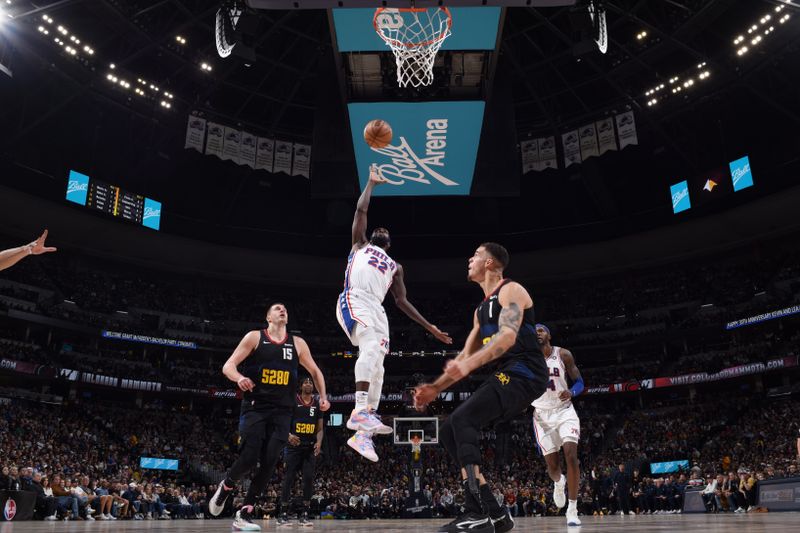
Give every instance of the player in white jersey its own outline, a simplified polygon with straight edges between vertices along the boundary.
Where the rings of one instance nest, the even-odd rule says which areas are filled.
[[[567,349],[551,345],[551,335],[548,327],[542,324],[536,324],[536,334],[548,367],[549,379],[546,392],[532,403],[535,409],[533,423],[537,443],[545,459],[549,475],[554,482],[554,502],[559,509],[565,505],[565,484],[568,485],[569,505],[566,514],[568,526],[577,526],[581,524],[577,510],[577,501],[579,490],[579,464],[577,450],[580,434],[580,422],[571,400],[583,391],[584,383],[571,352]],[[567,478],[562,475],[559,452],[562,447],[567,465]],[[566,378],[568,374],[574,385],[569,387]]]
[[[344,289],[339,298],[336,310],[337,319],[353,345],[359,348],[358,358],[355,365],[355,407],[347,423],[347,427],[357,432],[348,440],[348,445],[370,461],[378,461],[372,441],[372,434],[389,434],[393,430],[382,423],[376,413],[380,401],[384,375],[383,360],[389,349],[389,330],[387,318],[382,304],[387,292],[391,290],[398,308],[442,342],[451,344],[452,340],[449,335],[428,322],[407,299],[402,266],[391,259],[387,252],[390,246],[390,235],[386,228],[376,228],[368,241],[366,237],[368,207],[374,186],[387,182],[373,164],[370,170],[370,177],[358,201],[352,228],[352,245],[345,274]]]

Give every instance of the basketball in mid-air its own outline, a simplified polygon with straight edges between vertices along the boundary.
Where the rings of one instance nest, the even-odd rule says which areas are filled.
[[[391,126],[385,121],[378,119],[374,119],[367,123],[364,130],[364,138],[366,142],[370,147],[379,149],[387,146],[391,142],[393,134]]]

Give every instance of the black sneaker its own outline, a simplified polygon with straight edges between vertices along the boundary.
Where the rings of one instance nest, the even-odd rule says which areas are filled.
[[[488,515],[479,514],[471,512],[467,512],[460,515],[455,519],[449,523],[442,526],[438,531],[440,533],[456,533],[460,532],[481,533],[494,533],[495,529],[491,519]]]
[[[276,526],[279,527],[291,527],[292,525],[291,521],[288,516],[287,512],[282,512],[276,521]]]
[[[224,480],[219,483],[217,490],[209,501],[208,505],[209,513],[214,516],[219,516],[223,510],[228,496],[232,492],[233,488],[225,488]]]
[[[307,510],[306,512],[305,510],[302,514],[298,524],[301,527],[312,527],[314,526],[313,522],[309,519]]]
[[[515,527],[515,523],[510,513],[506,507],[505,512],[501,515],[497,517],[489,517],[494,526],[495,533],[505,533],[509,531]]]

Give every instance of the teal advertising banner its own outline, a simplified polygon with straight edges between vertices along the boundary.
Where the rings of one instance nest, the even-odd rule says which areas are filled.
[[[442,46],[442,50],[494,50],[496,43],[501,11],[501,7],[465,7],[463,8],[449,8],[452,16],[451,36],[446,39]],[[368,8],[355,8],[351,9],[334,9],[333,14],[337,43],[340,52],[366,51],[388,51],[389,47],[376,33],[373,22],[376,9]],[[403,21],[403,16],[398,13],[395,17],[400,25]],[[392,15],[392,9],[384,11]]]
[[[375,196],[469,195],[472,182],[480,139],[485,105],[483,101],[465,101],[461,102],[419,102],[349,103],[348,108],[361,190],[368,181],[370,164],[376,164],[388,183],[375,189]],[[393,130],[393,139],[389,145],[381,149],[369,147],[362,136],[366,124],[372,119],[380,119],[389,123]]]

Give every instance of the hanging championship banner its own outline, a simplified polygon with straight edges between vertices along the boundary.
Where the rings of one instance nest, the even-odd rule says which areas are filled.
[[[218,123],[208,122],[207,132],[207,136],[205,152],[206,155],[215,155],[222,159],[223,145],[224,127]]]
[[[206,125],[206,121],[205,119],[190,115],[188,119],[185,144],[185,149],[194,149],[201,153],[203,152],[203,148],[205,137]]]
[[[251,168],[255,168],[256,162],[256,149],[257,137],[249,133],[242,131],[241,134],[241,141],[239,153],[238,163],[242,165],[246,165]]]
[[[237,129],[228,127],[224,127],[224,133],[223,152],[221,158],[224,160],[232,160],[238,163],[239,159],[240,146],[241,142],[241,132]]]
[[[259,137],[257,143],[257,150],[255,164],[255,169],[263,169],[273,173],[273,165],[275,141],[272,139]]]
[[[573,164],[579,164],[582,162],[580,148],[578,130],[572,131],[562,135],[562,140],[564,151],[564,158],[565,168]]]
[[[582,159],[585,160],[593,156],[599,156],[598,144],[596,132],[594,123],[592,123],[579,128],[580,136],[580,148]]]
[[[274,171],[275,173],[282,172],[287,174],[291,174],[292,152],[293,150],[292,143],[281,141],[276,141],[275,146],[275,152]]]
[[[614,127],[613,119],[610,117],[596,123],[596,127],[599,143],[599,154],[601,155],[610,150],[618,150],[616,137]]]
[[[538,165],[536,170],[557,169],[556,145],[554,136],[538,139],[539,157]]]
[[[539,154],[538,139],[533,139],[520,142],[520,145],[522,161],[522,173],[525,174],[531,171],[538,170]]]
[[[638,140],[633,111],[629,111],[627,112],[616,116],[617,130],[618,129],[620,149],[624,149],[627,145],[638,145]]]
[[[311,146],[302,144],[294,144],[294,155],[291,175],[295,176],[300,175],[310,179],[310,158]]]

